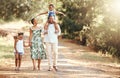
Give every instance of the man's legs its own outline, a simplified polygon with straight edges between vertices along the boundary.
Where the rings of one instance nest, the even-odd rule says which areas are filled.
[[[52,52],[51,47],[51,43],[46,43],[46,48],[48,60],[49,69],[52,69],[52,65],[53,67],[52,62]]]
[[[56,68],[57,66],[58,54],[58,45],[59,44],[55,43],[53,44],[52,45],[53,57],[53,67],[56,71],[58,69]]]

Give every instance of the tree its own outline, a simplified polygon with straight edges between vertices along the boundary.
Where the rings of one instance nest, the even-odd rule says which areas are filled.
[[[98,51],[100,50],[104,53],[106,53],[106,52],[113,55],[114,56],[118,58],[120,57],[120,48],[119,50],[120,44],[120,31],[119,33],[120,26],[119,28],[120,22],[120,18],[118,18],[120,13],[119,7],[120,7],[118,3],[120,3],[120,1],[118,0],[69,0],[63,1],[65,0],[61,0],[63,3],[63,11],[66,13],[67,17],[63,18],[62,21],[61,26],[62,24],[62,29],[65,35],[67,32],[67,35],[71,37],[72,35],[72,39],[76,39],[75,38],[80,36],[80,39],[82,36],[82,39],[86,39],[86,44],[93,47]],[[77,32],[81,32],[77,34],[79,35],[74,34]]]
[[[11,20],[15,18],[26,20],[28,20],[34,17],[41,12],[47,11],[48,9],[48,4],[51,3],[55,3],[53,4],[57,5],[56,2],[58,0],[0,0],[0,11],[1,9],[0,14],[0,19],[7,21],[5,20]]]

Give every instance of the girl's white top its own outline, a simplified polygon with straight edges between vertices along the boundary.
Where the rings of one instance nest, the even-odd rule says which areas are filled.
[[[24,53],[24,49],[23,40],[18,40],[16,44],[16,48],[18,52],[23,53]]]

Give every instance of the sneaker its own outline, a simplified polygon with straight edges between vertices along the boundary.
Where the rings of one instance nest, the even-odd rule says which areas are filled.
[[[48,71],[52,71],[54,69],[50,68],[49,67]]]

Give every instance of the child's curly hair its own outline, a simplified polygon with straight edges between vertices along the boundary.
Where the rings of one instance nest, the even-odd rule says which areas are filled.
[[[49,6],[55,7],[53,3],[50,3]]]

